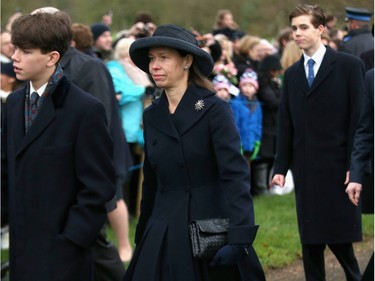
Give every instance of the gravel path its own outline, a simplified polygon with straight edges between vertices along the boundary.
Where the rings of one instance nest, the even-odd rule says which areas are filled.
[[[268,270],[266,273],[266,281],[305,281],[302,260],[299,260],[284,268]],[[360,242],[354,244],[355,253],[362,273],[367,265],[370,258],[374,250],[374,237],[369,237]],[[328,247],[325,252],[326,274],[326,281],[342,281],[346,280],[345,275],[340,265]]]

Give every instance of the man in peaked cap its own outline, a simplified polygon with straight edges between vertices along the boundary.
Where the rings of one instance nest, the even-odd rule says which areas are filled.
[[[348,33],[344,38],[340,46],[339,47],[339,51],[342,51],[350,53],[358,57],[364,52],[374,48],[374,40],[371,34],[369,23],[372,16],[372,12],[366,9],[357,8],[349,7],[345,8],[346,13],[345,22],[346,20]]]

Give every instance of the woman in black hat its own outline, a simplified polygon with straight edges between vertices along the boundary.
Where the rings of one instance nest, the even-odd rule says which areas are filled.
[[[136,40],[130,47],[130,57],[138,67],[151,75],[157,86],[163,90],[163,94],[146,109],[143,116],[145,143],[144,178],[142,190],[141,213],[135,235],[136,248],[124,280],[154,281],[165,280],[176,281],[215,280],[265,280],[263,271],[252,245],[258,228],[254,224],[254,215],[249,183],[249,171],[246,160],[241,156],[239,135],[236,129],[229,104],[217,97],[207,76],[212,72],[213,64],[211,56],[200,48],[196,39],[192,33],[178,26],[172,25],[162,25],[157,28],[153,36]],[[229,218],[228,243],[216,253],[212,259],[203,259],[193,258],[188,224],[195,219]]]

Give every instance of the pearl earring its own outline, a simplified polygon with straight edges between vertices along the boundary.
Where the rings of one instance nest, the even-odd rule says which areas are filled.
[[[188,69],[188,65],[185,65],[184,68],[186,71]]]

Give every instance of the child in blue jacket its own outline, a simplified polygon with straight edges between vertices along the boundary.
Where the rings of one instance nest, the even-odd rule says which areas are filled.
[[[239,85],[240,91],[239,95],[230,101],[237,127],[240,134],[242,146],[243,154],[249,161],[254,160],[257,156],[260,148],[260,144],[262,133],[262,111],[260,103],[256,96],[258,89],[257,73],[251,69],[247,69],[241,76]]]

